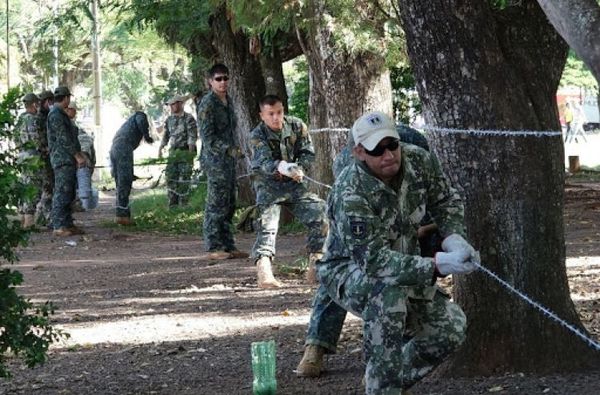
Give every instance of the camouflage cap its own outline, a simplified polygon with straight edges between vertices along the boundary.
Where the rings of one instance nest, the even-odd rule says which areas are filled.
[[[41,92],[39,96],[40,101],[43,101],[47,99],[52,99],[54,98],[54,94],[50,91],[49,90],[45,90]]]
[[[26,103],[30,103],[39,102],[40,100],[40,99],[36,94],[32,93],[28,93],[22,98],[22,102]]]
[[[189,96],[185,95],[185,96],[180,95],[176,95],[174,96],[165,103],[168,105],[169,105],[173,104],[177,102],[184,102],[188,100]]]
[[[361,144],[368,150],[373,150],[382,139],[389,137],[400,139],[394,123],[385,113],[376,111],[374,112],[366,113],[356,120],[352,128],[352,135],[355,145]]]
[[[58,86],[54,91],[54,96],[70,96],[72,95],[68,87],[64,86]]]

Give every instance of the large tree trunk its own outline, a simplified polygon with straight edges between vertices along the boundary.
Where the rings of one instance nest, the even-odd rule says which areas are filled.
[[[213,16],[212,25],[214,36],[213,46],[218,50],[220,59],[229,69],[231,78],[229,92],[235,103],[238,122],[237,135],[242,149],[246,154],[246,158],[239,161],[238,171],[240,175],[249,174],[250,168],[248,139],[250,132],[259,122],[259,118],[257,106],[260,99],[265,93],[265,87],[259,60],[249,53],[249,38],[241,31],[233,31],[226,9],[223,5]],[[242,202],[252,203],[255,199],[249,177],[245,177],[239,180],[239,197]]]
[[[573,49],[577,55],[581,58],[590,69],[598,82],[600,83],[600,5],[597,0],[538,0],[538,2],[557,31]]]
[[[492,10],[489,2],[399,0],[411,63],[414,70],[427,123],[438,127],[507,130],[561,130],[554,96],[567,53],[567,47],[547,21],[536,3],[529,1],[501,12]],[[525,137],[489,136],[432,132],[430,140],[454,185],[463,193],[466,201],[466,221],[469,238],[481,252],[483,265],[578,327],[582,327],[570,297],[566,275],[563,216],[564,153],[561,137]],[[580,369],[598,361],[598,355],[577,338],[524,303],[481,272],[455,279],[455,296],[470,320],[466,345],[441,370],[453,374],[491,374],[499,372],[543,372]]]
[[[270,53],[261,53],[259,58],[265,85],[265,92],[268,94],[274,94],[281,98],[286,112],[288,107],[288,97],[286,89],[281,57],[277,49],[273,49]]]
[[[382,53],[362,52],[352,52],[337,45],[334,38],[335,23],[331,23],[332,18],[329,14],[324,0],[314,0],[306,7],[312,22],[307,37],[302,44],[309,65],[310,75],[310,120],[312,129],[329,128],[351,128],[354,121],[366,111],[378,110],[388,113],[392,116],[392,96],[390,76],[385,64]],[[346,145],[348,132],[325,132],[312,134],[316,152],[316,162],[312,175],[321,182],[328,184],[333,182],[332,164],[334,156]],[[324,195],[329,191],[319,187],[320,194]]]

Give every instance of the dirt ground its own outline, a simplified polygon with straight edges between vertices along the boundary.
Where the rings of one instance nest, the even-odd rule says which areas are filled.
[[[49,361],[41,367],[29,370],[14,359],[10,363],[15,378],[0,382],[0,394],[250,394],[252,379],[249,350],[251,342],[273,338],[277,344],[277,366],[278,394],[362,394],[361,322],[356,318],[347,321],[338,353],[327,358],[327,372],[320,379],[298,379],[293,372],[301,356],[313,289],[305,285],[298,275],[280,276],[287,286],[279,290],[260,290],[256,288],[253,266],[249,260],[208,261],[203,258],[203,245],[198,235],[172,236],[134,232],[100,226],[112,216],[112,197],[104,196],[99,209],[92,213],[77,213],[76,218],[88,235],[69,238],[55,238],[48,232],[33,234],[31,245],[21,251],[21,262],[15,267],[25,275],[24,293],[36,301],[52,300],[59,309],[52,322],[71,334],[69,339],[51,349]],[[597,340],[600,336],[600,185],[568,181],[566,203],[567,263],[573,298],[587,328]],[[520,374],[497,377],[442,380],[429,377],[413,389],[415,394],[600,394],[600,372],[539,377]],[[304,237],[287,235],[278,238],[278,262],[292,263],[303,249]],[[254,240],[254,235],[240,234],[237,241],[241,249],[249,251]]]

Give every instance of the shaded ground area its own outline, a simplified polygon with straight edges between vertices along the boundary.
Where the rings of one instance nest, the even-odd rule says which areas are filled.
[[[46,232],[33,235],[33,243],[22,251],[19,268],[25,275],[24,293],[38,301],[53,300],[59,309],[53,321],[72,335],[62,344],[51,349],[49,362],[32,370],[22,367],[16,360],[10,363],[15,377],[9,381],[0,381],[0,394],[250,394],[252,379],[249,354],[251,341],[274,339],[278,347],[277,364],[279,394],[364,394],[361,382],[364,367],[361,354],[361,322],[356,319],[347,320],[339,352],[327,359],[327,373],[319,379],[297,379],[293,371],[300,358],[313,289],[305,285],[297,274],[280,275],[287,286],[281,290],[265,291],[256,288],[253,268],[249,260],[209,261],[204,259],[201,239],[194,235],[176,237],[127,231],[99,226],[112,217],[112,200],[105,199],[97,212],[77,214],[89,234],[81,237],[59,239]],[[566,210],[568,270],[574,300],[587,328],[598,338],[600,333],[600,185],[568,181]],[[467,379],[427,379],[414,389],[414,394],[600,394],[600,373],[537,377],[519,374],[500,377]],[[304,247],[304,236],[283,236],[278,239],[278,262],[291,267]],[[240,249],[249,250],[254,240],[254,235],[238,235]]]

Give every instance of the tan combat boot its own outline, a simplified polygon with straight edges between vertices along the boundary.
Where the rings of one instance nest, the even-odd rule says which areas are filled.
[[[256,262],[257,270],[257,280],[258,288],[279,288],[283,286],[283,284],[274,278],[272,271],[271,262],[271,258],[265,256],[261,256]]]
[[[56,229],[53,230],[53,234],[54,236],[65,237],[72,236],[73,234],[69,228],[63,227],[62,228]]]
[[[240,250],[236,248],[232,249],[234,250],[228,251],[231,254],[230,259],[244,259],[249,257],[249,254]]]
[[[308,284],[314,285],[318,283],[317,275],[316,270],[316,262],[323,257],[323,253],[310,253],[308,260],[308,267],[305,273],[305,278]]]
[[[321,373],[323,362],[323,357],[325,353],[325,348],[317,345],[307,345],[305,348],[303,357],[296,369],[296,373],[298,377],[319,377]]]
[[[123,216],[125,217],[121,217],[117,216],[115,220],[116,223],[120,225],[127,226],[129,226],[134,225],[134,221],[129,217]]]
[[[223,251],[211,251],[206,255],[207,259],[212,260],[219,260],[230,259],[234,256],[229,252]]]
[[[30,214],[25,214],[24,216],[23,214],[22,227],[23,229],[27,229],[32,228],[35,224],[35,222],[34,215]]]

